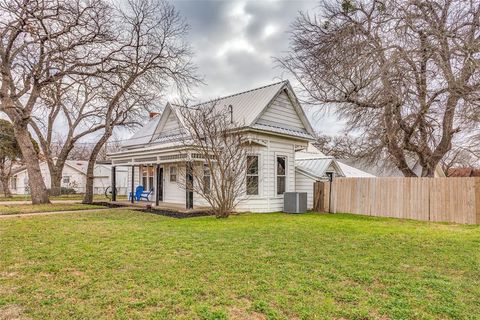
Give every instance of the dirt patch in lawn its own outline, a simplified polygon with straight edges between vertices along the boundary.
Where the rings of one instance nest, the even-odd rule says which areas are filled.
[[[20,307],[16,305],[8,305],[0,309],[0,320],[22,320],[29,319],[23,315],[23,309]]]

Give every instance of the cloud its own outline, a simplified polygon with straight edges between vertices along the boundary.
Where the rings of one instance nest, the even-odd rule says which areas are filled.
[[[279,57],[288,50],[289,38],[288,31],[290,26],[297,16],[299,11],[312,10],[317,6],[317,0],[299,0],[295,1],[279,0],[247,1],[235,0],[231,1],[209,0],[175,0],[173,4],[186,19],[191,27],[188,39],[196,53],[194,61],[198,67],[199,72],[204,78],[206,85],[198,87],[194,92],[196,100],[206,100],[260,86],[289,77],[284,71],[276,66],[273,57]],[[329,128],[332,128],[332,115],[325,115]],[[317,129],[322,130],[322,121],[315,120]]]

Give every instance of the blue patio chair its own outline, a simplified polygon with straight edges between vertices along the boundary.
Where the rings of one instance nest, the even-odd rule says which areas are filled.
[[[140,185],[136,187],[135,191],[134,198],[136,201],[140,201],[142,194],[144,191],[144,187]],[[133,199],[132,198],[132,192],[130,192],[129,195],[129,200]]]
[[[153,193],[153,189],[149,190],[151,191],[143,191],[140,196],[140,200],[138,201],[143,200],[150,201],[149,196]]]

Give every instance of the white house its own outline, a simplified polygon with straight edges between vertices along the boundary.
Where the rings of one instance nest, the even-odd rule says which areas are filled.
[[[66,188],[74,189],[76,193],[84,193],[86,182],[86,176],[88,161],[74,160],[67,160],[62,173],[61,187]],[[106,188],[111,185],[111,165],[109,164],[96,163],[94,170],[94,194],[103,194]],[[10,182],[10,187],[12,194],[29,194],[28,175],[26,168],[21,168],[13,173]],[[125,168],[117,170],[116,178],[118,194],[126,194],[127,190],[127,180],[128,170]],[[47,163],[44,161],[40,163],[40,167],[43,178],[47,188],[51,188],[51,179]]]
[[[269,212],[283,210],[283,193],[296,190],[295,152],[307,148],[309,142],[314,141],[314,132],[288,81],[287,80],[215,100],[215,108],[224,108],[231,105],[233,123],[242,123],[242,128],[253,146],[252,156],[258,163],[258,171],[253,179],[258,179],[258,190],[253,194],[245,195],[237,207],[236,211]],[[177,175],[179,166],[185,166],[185,158],[201,163],[203,159],[197,159],[196,155],[184,149],[184,144],[180,143],[183,122],[177,106],[168,103],[162,114],[155,116],[140,130],[124,143],[123,149],[110,155],[112,165],[118,168],[128,166],[133,174],[133,180],[129,176],[129,187],[134,190],[137,185],[143,185],[145,189],[153,191],[155,201],[185,205],[188,208],[206,203],[199,195],[188,191],[177,184]]]

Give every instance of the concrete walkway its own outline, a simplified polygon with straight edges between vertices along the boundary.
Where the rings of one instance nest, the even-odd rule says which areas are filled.
[[[0,215],[0,219],[13,218],[31,217],[34,216],[43,216],[57,214],[61,214],[82,213],[86,213],[102,211],[109,210],[117,210],[122,209],[120,210],[139,209],[137,208],[120,207],[116,208],[102,208],[92,209],[76,210],[60,211],[40,212],[34,213],[12,214],[8,214]]]

